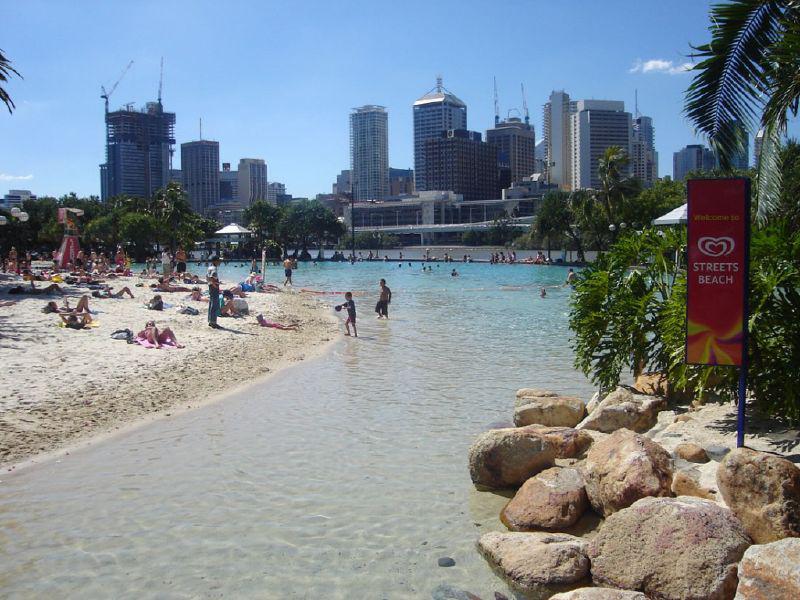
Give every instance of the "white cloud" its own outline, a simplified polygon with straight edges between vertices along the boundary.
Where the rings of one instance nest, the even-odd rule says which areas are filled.
[[[662,73],[672,75],[682,74],[692,69],[693,64],[688,62],[682,63],[674,63],[673,61],[661,59],[652,59],[645,61],[637,59],[634,64],[629,70],[630,73]]]
[[[2,173],[0,173],[0,181],[6,181],[29,180],[33,180],[33,174],[23,175],[13,175]]]

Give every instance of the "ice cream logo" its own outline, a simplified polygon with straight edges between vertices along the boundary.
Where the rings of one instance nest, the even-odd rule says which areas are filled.
[[[718,257],[725,256],[733,252],[735,245],[734,239],[730,237],[707,237],[700,237],[697,242],[697,246],[701,253],[711,257]]]

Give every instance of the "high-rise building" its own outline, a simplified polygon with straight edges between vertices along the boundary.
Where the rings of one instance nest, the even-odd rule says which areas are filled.
[[[655,131],[650,117],[644,116],[637,116],[633,121],[633,127],[631,145],[631,155],[632,175],[641,181],[643,187],[648,188],[652,187],[658,178],[658,155],[655,149]]]
[[[424,180],[424,176],[427,171],[425,167],[425,142],[429,139],[438,139],[445,130],[467,130],[467,105],[443,87],[442,78],[438,76],[436,87],[414,102],[413,107],[414,137],[414,168],[416,183],[416,190],[434,190],[431,184]]]
[[[545,144],[545,174],[548,182],[557,185],[563,189],[569,189],[572,180],[571,175],[572,158],[571,145],[572,139],[570,130],[571,122],[571,116],[576,110],[577,103],[570,100],[569,96],[564,90],[551,92],[549,100],[544,106],[543,115],[543,133]]]
[[[209,209],[218,203],[220,196],[219,142],[209,140],[199,140],[181,144],[181,167],[183,188],[187,195],[192,208],[195,212],[205,215]]]
[[[230,163],[222,163],[222,169],[219,174],[219,202],[225,204],[238,203],[239,197],[238,171],[232,171]]]
[[[481,141],[481,133],[464,130],[450,130],[442,132],[438,138],[429,138],[425,142],[424,180],[428,186],[436,190],[449,191],[463,195],[464,200],[482,200],[500,197],[500,189],[498,181],[498,170],[497,147]]]
[[[355,109],[350,115],[351,172],[353,195],[356,200],[379,200],[388,196],[389,188],[388,144],[388,114],[383,106],[366,105]]]
[[[734,126],[738,130],[737,132],[741,139],[742,149],[734,154],[731,159],[731,167],[735,169],[746,170],[750,168],[750,157],[749,153],[750,137],[749,131],[747,129],[742,123],[737,121]]]
[[[415,190],[414,183],[414,171],[411,169],[403,169],[389,168],[389,195],[393,197],[403,195],[408,195],[413,194]]]
[[[710,171],[717,167],[717,163],[714,153],[709,149],[700,144],[688,145],[673,154],[673,179],[676,181],[683,181],[689,173]]]
[[[336,182],[332,186],[332,193],[335,195],[344,195],[352,193],[351,178],[351,172],[348,168],[347,170],[342,170],[336,178]]]
[[[239,160],[238,171],[238,189],[239,201],[244,209],[258,200],[267,200],[267,188],[268,184],[267,175],[267,165],[263,159],[247,158],[243,158]]]
[[[158,189],[165,187],[169,180],[174,140],[175,113],[164,112],[161,102],[148,102],[143,110],[136,111],[130,104],[123,110],[107,112],[105,116],[106,130],[106,163],[100,166],[102,200],[106,200],[117,195],[126,195],[142,198],[151,198]]]
[[[503,187],[509,187],[511,182],[521,182],[523,178],[531,176],[535,171],[535,133],[527,118],[524,123],[520,118],[514,117],[498,122],[493,129],[486,130],[486,143],[496,146],[498,151],[498,159],[501,164],[507,165],[510,170],[510,183]]]
[[[759,129],[754,138],[754,160],[753,167],[758,169],[760,160],[761,153],[763,145],[764,131],[763,129]]]
[[[631,145],[632,123],[631,114],[625,111],[623,101],[597,100],[581,100],[576,103],[576,110],[570,117],[572,163],[570,171],[571,181],[570,188],[574,190],[589,188],[599,189],[601,185],[598,170],[599,162],[608,147],[615,146],[620,147],[630,158],[631,154]]]
[[[286,195],[286,188],[285,184],[278,182],[269,182],[267,188],[267,200],[270,204],[274,205],[278,205],[278,197]]]

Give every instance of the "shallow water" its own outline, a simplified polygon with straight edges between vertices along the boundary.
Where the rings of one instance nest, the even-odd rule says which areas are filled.
[[[46,464],[0,477],[0,596],[72,598],[459,598],[460,589],[491,600],[495,590],[512,596],[476,552],[474,542],[482,532],[502,528],[497,516],[506,498],[473,490],[467,470],[467,448],[478,432],[511,418],[514,390],[524,386],[543,387],[588,398],[591,386],[572,369],[566,321],[569,290],[551,287],[545,300],[537,296],[541,286],[558,286],[566,277],[566,268],[444,263],[429,274],[396,263],[302,266],[295,275],[295,287],[369,292],[357,298],[360,338],[341,340],[322,358],[288,370],[224,401],[149,425]],[[394,293],[389,322],[373,319],[378,278],[385,277]],[[244,269],[222,267],[222,278],[237,279]],[[438,568],[438,557],[453,557],[455,567]],[[283,269],[270,267],[267,279],[277,281]],[[341,302],[340,296],[319,296],[327,303]],[[449,277],[454,266],[462,276]]]

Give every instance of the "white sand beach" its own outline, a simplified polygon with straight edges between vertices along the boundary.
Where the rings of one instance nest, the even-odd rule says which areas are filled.
[[[232,388],[251,382],[256,378],[322,352],[336,332],[336,320],[313,298],[294,292],[248,294],[250,317],[218,319],[224,329],[216,330],[207,327],[207,303],[187,301],[188,293],[162,293],[165,302],[174,305],[161,312],[147,310],[143,304],[157,293],[147,287],[135,287],[136,282],[148,285],[153,282],[132,277],[113,280],[114,290],[129,285],[136,297],[132,299],[89,299],[97,326],[80,331],[59,327],[60,316],[41,312],[49,299],[61,303],[61,295],[9,295],[4,291],[20,282],[3,281],[1,301],[16,300],[15,304],[0,307],[0,464],[9,466],[154,416],[165,416],[211,401]],[[116,330],[128,328],[137,333],[152,318],[159,328],[170,327],[184,348],[149,349],[109,337]],[[272,321],[302,324],[297,332],[260,327],[254,320],[259,312]],[[72,307],[86,290],[64,286]],[[180,304],[196,307],[200,314],[195,316],[177,313]]]

